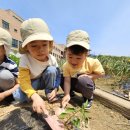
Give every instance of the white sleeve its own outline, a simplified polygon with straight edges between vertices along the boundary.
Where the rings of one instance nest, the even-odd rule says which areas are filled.
[[[52,65],[58,67],[58,64],[56,58],[52,55],[50,53],[50,59],[52,63]]]
[[[23,54],[20,59],[19,67],[28,68],[28,59],[26,55],[27,54]]]

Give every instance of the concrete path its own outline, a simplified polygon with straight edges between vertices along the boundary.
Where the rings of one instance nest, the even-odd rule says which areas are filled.
[[[100,89],[95,89],[94,96],[96,99],[97,99],[103,104],[108,107],[116,110],[122,114],[124,116],[129,119],[130,119],[130,101],[126,100],[111,94]]]

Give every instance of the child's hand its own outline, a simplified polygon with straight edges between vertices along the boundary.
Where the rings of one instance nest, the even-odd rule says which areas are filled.
[[[54,89],[52,92],[47,95],[47,97],[49,101],[49,102],[53,102],[53,100],[56,96],[57,93],[57,89]]]
[[[5,96],[5,94],[4,93],[0,93],[0,101],[4,100]]]
[[[64,108],[65,108],[68,103],[70,100],[70,95],[68,94],[69,95],[65,95],[63,98],[61,104],[63,109]]]
[[[45,103],[41,97],[36,93],[35,93],[31,96],[32,102],[33,100],[33,105],[32,106],[34,111],[38,113],[43,113],[47,115],[48,115],[48,112],[45,108]]]

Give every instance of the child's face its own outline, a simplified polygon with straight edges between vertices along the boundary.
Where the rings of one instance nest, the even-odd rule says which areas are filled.
[[[0,47],[0,61],[3,61],[5,56],[5,52],[6,53],[3,45],[1,46]]]
[[[27,49],[31,56],[36,59],[40,61],[44,61],[43,62],[48,60],[49,51],[50,47],[50,42],[48,41],[42,41],[38,40],[40,41],[33,41],[28,44],[27,45]]]
[[[66,54],[67,62],[68,60],[69,64],[71,64],[71,66],[75,68],[80,67],[81,67],[85,60],[87,55],[86,53],[81,54],[77,55],[73,54],[70,50],[67,50]]]

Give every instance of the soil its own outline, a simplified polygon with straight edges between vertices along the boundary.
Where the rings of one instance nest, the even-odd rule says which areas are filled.
[[[31,108],[31,104],[23,104],[19,106],[20,105],[11,105],[13,104],[7,105],[8,104],[3,105],[3,103],[1,103],[0,108],[0,130],[50,130],[49,125],[48,127],[44,120],[39,114],[39,116],[31,113],[34,113]],[[103,105],[98,101],[95,98],[92,107],[88,112],[89,121],[89,125],[91,129],[92,130],[130,130],[130,121],[124,117],[119,113],[114,110],[108,108]],[[78,93],[78,95],[71,99],[69,106],[81,106],[82,102],[81,94],[80,96]],[[50,104],[49,105],[47,101],[45,101],[47,109],[52,111],[53,113],[54,108],[59,107],[60,105],[60,103]],[[106,90],[110,90],[111,88],[107,86],[105,89],[104,84],[104,82],[102,81],[96,81],[97,87],[102,86],[101,88]],[[18,127],[18,123],[19,125],[21,122],[21,127]],[[60,93],[62,93],[61,90]],[[33,121],[34,123],[34,124],[32,123]],[[40,123],[42,122],[43,124]]]

